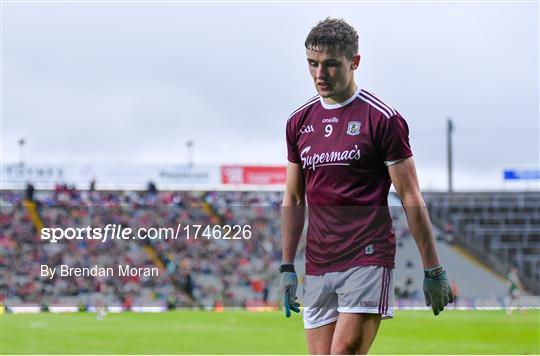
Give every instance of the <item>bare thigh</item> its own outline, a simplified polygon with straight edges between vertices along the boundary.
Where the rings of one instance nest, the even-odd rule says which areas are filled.
[[[309,355],[313,355],[330,354],[333,335],[334,335],[334,330],[336,326],[336,322],[335,321],[331,323],[320,327],[310,329],[306,329],[306,337]]]
[[[381,315],[377,314],[359,313],[340,313],[334,332],[330,352],[332,354],[367,354],[376,336],[381,320]]]

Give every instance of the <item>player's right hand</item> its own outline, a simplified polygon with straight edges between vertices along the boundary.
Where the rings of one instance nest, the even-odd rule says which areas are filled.
[[[299,308],[300,304],[296,300],[296,292],[298,284],[297,276],[294,270],[294,264],[283,264],[280,268],[281,275],[280,278],[280,295],[282,298],[284,304],[285,314],[288,319],[291,315],[291,310],[297,313],[301,312]]]
[[[446,276],[446,273],[441,266],[434,267],[436,268],[425,269],[425,276],[423,286],[427,306],[431,306],[434,314],[437,315],[441,312],[448,303],[452,303],[454,300],[453,292]]]

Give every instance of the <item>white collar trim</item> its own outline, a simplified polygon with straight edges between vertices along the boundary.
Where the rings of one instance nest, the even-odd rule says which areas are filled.
[[[343,102],[334,104],[330,104],[326,103],[322,97],[320,97],[320,100],[322,107],[328,110],[340,108],[345,106],[352,102],[360,93],[361,89],[358,85],[357,89],[354,94],[350,98]]]

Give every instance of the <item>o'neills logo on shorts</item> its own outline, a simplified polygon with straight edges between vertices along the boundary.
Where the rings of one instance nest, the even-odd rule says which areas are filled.
[[[379,306],[377,301],[360,301],[358,306],[360,307],[371,308]]]
[[[332,165],[349,165],[351,164],[343,161],[360,160],[361,155],[360,150],[357,145],[354,145],[354,149],[349,150],[315,153],[309,156],[308,153],[311,150],[311,146],[307,146],[306,148],[301,151],[301,157],[302,165],[304,169],[306,168],[314,170],[317,167]]]

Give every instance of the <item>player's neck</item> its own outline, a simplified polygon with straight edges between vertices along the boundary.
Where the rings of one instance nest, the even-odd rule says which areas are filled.
[[[331,97],[325,98],[323,98],[324,102],[331,105],[335,104],[339,104],[347,101],[352,97],[354,96],[358,88],[355,82],[353,81],[347,88],[347,89],[336,95]]]

